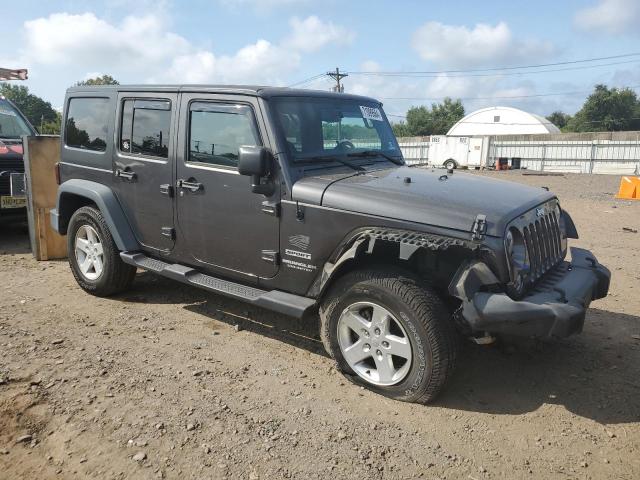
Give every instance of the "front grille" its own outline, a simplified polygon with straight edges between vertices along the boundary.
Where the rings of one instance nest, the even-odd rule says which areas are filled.
[[[17,172],[24,173],[24,163],[21,158],[9,159],[4,159],[0,157],[0,195],[10,195],[11,191],[10,184],[10,173]]]
[[[532,283],[536,281],[561,261],[564,256],[564,247],[559,224],[559,220],[555,208],[543,208],[544,212],[541,216],[536,215],[536,219],[523,226],[521,231],[523,235],[530,265],[530,269],[529,282]]]

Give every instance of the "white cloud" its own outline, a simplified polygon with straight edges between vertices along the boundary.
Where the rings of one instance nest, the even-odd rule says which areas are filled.
[[[507,23],[501,22],[494,26],[486,24],[478,24],[472,29],[465,26],[447,25],[432,21],[423,25],[414,33],[412,46],[424,60],[432,61],[439,65],[448,67],[498,66],[512,64],[519,61],[529,61],[550,55],[554,49],[552,43],[529,39],[515,39]]]
[[[95,71],[106,72],[123,81],[132,76],[134,81],[196,83],[258,83],[281,84],[300,65],[303,53],[314,52],[330,44],[341,44],[353,38],[345,28],[312,16],[302,19],[294,17],[291,21],[291,32],[280,41],[275,42],[259,39],[229,54],[222,54],[196,46],[183,37],[169,30],[165,15],[161,13],[126,17],[118,24],[109,22],[91,13],[78,14],[58,13],[25,22],[22,56],[27,64],[40,70],[62,66],[79,78]]]
[[[355,37],[354,33],[341,26],[336,25],[330,22],[324,22],[315,15],[302,19],[296,17],[292,18],[290,22],[292,33],[286,38],[284,43],[289,47],[304,52],[314,52],[330,44],[343,45],[351,43]]]
[[[640,15],[640,1],[636,0],[598,0],[596,4],[578,11],[574,19],[577,26],[582,29],[587,31],[599,33],[619,34],[627,32],[639,33]]]
[[[282,82],[285,75],[296,69],[300,63],[300,56],[297,52],[285,50],[265,40],[260,40],[255,43],[244,47],[231,57],[223,55],[218,57],[209,51],[203,50],[175,57],[168,71],[159,78],[163,81],[186,83],[205,83],[210,82],[233,83],[267,83],[278,84]]]
[[[90,68],[102,68],[124,65],[140,68],[185,52],[190,48],[189,42],[179,35],[166,31],[164,23],[159,16],[128,17],[119,25],[114,25],[96,17],[93,13],[74,15],[66,13],[56,13],[49,16],[25,22],[24,26],[25,36],[24,54],[34,62],[47,65],[83,64]]]

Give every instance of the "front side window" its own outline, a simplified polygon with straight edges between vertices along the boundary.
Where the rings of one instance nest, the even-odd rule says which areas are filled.
[[[109,98],[86,98],[71,98],[69,102],[66,122],[65,123],[65,143],[67,146],[95,151],[105,151],[107,143],[109,108]]]
[[[240,146],[254,146],[260,144],[259,137],[251,107],[244,105],[221,104],[208,102],[193,102],[190,107],[189,148],[188,161],[237,168],[239,150]]]
[[[128,99],[123,102],[120,139],[120,148],[121,152],[164,158],[168,157],[169,134],[171,117],[171,104],[169,100],[150,100]]]
[[[332,97],[322,98],[296,97],[280,97],[272,101],[280,131],[286,142],[289,154],[295,161],[322,160],[318,157],[332,157],[365,151],[379,152],[392,157],[401,157],[401,153],[391,128],[379,104],[349,99],[343,99]]]

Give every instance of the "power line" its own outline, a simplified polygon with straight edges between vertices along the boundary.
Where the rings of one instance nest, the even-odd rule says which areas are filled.
[[[400,72],[390,71],[353,71],[348,73],[357,74],[395,74],[399,73],[410,74],[435,74],[458,73],[470,73],[509,70],[516,70],[532,68],[538,68],[583,63],[631,57],[640,56],[640,52],[636,52],[634,53],[630,53],[611,56],[574,60],[553,63],[513,66],[493,67],[474,69],[453,70],[431,71]]]
[[[450,70],[418,71],[353,71],[342,73],[338,69],[334,72],[321,73],[289,85],[291,87],[304,85],[325,76],[333,78],[339,86],[341,78],[350,75],[383,76],[417,78],[436,78],[440,76],[453,74],[450,78],[502,76],[524,75],[588,69],[640,62],[640,59],[629,60],[625,61],[558,69],[550,69],[525,72],[519,72],[515,70],[533,69],[595,62],[640,56],[640,52],[608,56],[549,63],[514,66],[490,67],[485,68]],[[503,72],[501,73],[481,73],[483,72]]]
[[[518,72],[486,73],[455,74],[451,75],[446,71],[420,72],[363,72],[351,71],[347,73],[353,75],[391,77],[422,78],[439,78],[446,74],[450,78],[488,77],[519,76],[558,72],[583,70],[625,64],[636,63],[640,63],[639,59],[608,63],[595,65],[589,65],[578,67],[574,67]]]
[[[511,99],[517,99],[532,98],[556,96],[561,96],[582,95],[586,93],[590,93],[594,90],[582,90],[584,91],[562,92],[526,95],[498,96],[478,97],[455,98],[463,101],[484,100]],[[449,94],[441,97],[378,97],[383,100],[420,100],[437,101],[447,97],[451,97]],[[615,87],[621,89],[635,89],[640,88],[640,85],[633,85],[635,86]]]
[[[316,75],[300,81],[292,84],[288,85],[289,88],[309,83],[326,75],[325,73],[321,73],[321,74]]]

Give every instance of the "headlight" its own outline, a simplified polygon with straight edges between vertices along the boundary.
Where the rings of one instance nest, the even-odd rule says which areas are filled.
[[[524,238],[521,232],[516,228],[512,227],[507,232],[505,238],[505,247],[507,259],[511,276],[511,287],[518,294],[522,293],[525,283],[525,278],[528,276],[530,265]]]

